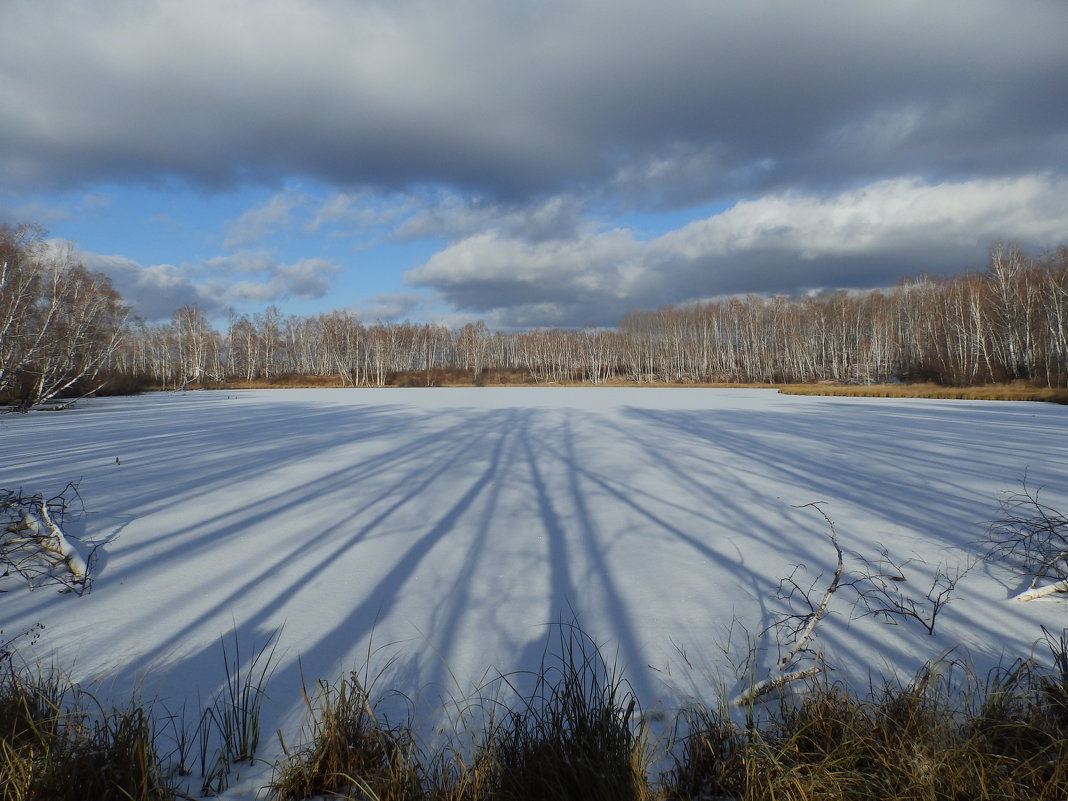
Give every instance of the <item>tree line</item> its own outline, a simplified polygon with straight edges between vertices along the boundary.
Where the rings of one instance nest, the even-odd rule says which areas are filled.
[[[615,328],[544,328],[515,332],[491,331],[481,320],[454,329],[437,323],[364,322],[347,309],[306,317],[284,315],[276,306],[254,315],[231,313],[222,331],[214,326],[200,307],[182,306],[165,325],[127,318],[128,310],[105,276],[85,270],[67,251],[45,246],[39,228],[0,226],[0,399],[26,406],[61,394],[88,390],[103,382],[111,392],[141,386],[180,388],[238,381],[274,381],[284,376],[324,376],[345,386],[383,386],[400,382],[436,384],[444,371],[459,372],[478,385],[489,371],[509,371],[535,383],[634,381],[779,383],[931,381],[951,386],[1023,380],[1054,387],[1068,386],[1068,246],[1037,257],[1014,245],[993,245],[985,269],[951,277],[915,276],[883,290],[825,292],[806,296],[752,296],[628,313]]]
[[[971,385],[1019,380],[1058,387],[1068,386],[1068,246],[1036,258],[1013,245],[995,245],[985,269],[951,277],[915,276],[884,290],[830,292],[800,297],[747,297],[628,313],[613,330],[542,328],[518,332],[492,331],[481,321],[452,329],[440,324],[364,322],[345,309],[308,317],[284,316],[275,306],[258,315],[231,315],[224,331],[215,330],[198,307],[184,307],[165,325],[132,324],[108,364],[119,373],[140,376],[154,385],[177,387],[220,381],[270,381],[284,375],[333,376],[345,386],[385,386],[401,377],[435,384],[435,371],[466,371],[475,383],[488,370],[518,371],[535,383],[632,381],[639,382],[727,382],[766,383],[835,381],[849,383],[928,381],[949,385]]]

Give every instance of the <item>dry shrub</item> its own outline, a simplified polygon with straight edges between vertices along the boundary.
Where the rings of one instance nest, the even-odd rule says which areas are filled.
[[[669,799],[737,798],[749,801],[835,799],[854,801],[932,798],[965,801],[1060,801],[1068,796],[1068,735],[1063,704],[1068,672],[1060,670],[1062,655],[1068,668],[1068,636],[1046,637],[1057,668],[1052,672],[1039,670],[1030,661],[1018,661],[980,681],[957,666],[941,671],[930,666],[907,685],[889,685],[861,697],[841,688],[814,684],[795,706],[780,702],[764,707],[762,721],[743,728],[721,715],[689,711],[689,729],[678,741],[674,766],[663,782],[663,795]]]

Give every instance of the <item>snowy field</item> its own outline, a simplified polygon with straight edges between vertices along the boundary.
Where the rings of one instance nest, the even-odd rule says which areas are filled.
[[[834,552],[815,501],[834,522],[850,569],[886,549],[905,565],[903,590],[922,598],[938,566],[967,568],[1001,495],[1027,479],[1049,505],[1068,510],[1068,408],[1049,404],[782,396],[771,390],[482,388],[450,389],[219,391],[94,400],[67,411],[0,416],[0,487],[56,492],[76,480],[84,506],[68,516],[68,534],[105,543],[97,550],[93,591],[81,597],[4,580],[0,627],[9,636],[39,622],[47,626],[29,655],[61,665],[106,698],[140,694],[194,710],[224,684],[222,640],[249,653],[275,635],[279,640],[263,723],[265,758],[277,753],[277,728],[294,740],[304,711],[300,685],[361,668],[385,669],[382,685],[405,693],[428,720],[440,715],[441,699],[468,695],[488,674],[538,666],[552,621],[574,617],[625,672],[645,708],[670,710],[693,696],[712,702],[719,689],[738,690],[736,668],[748,648],[741,630],[757,634],[784,608],[775,598],[779,578],[803,563],[809,581],[834,569]],[[1043,624],[1058,631],[1068,622],[1063,595],[1026,604],[1008,600],[1026,584],[999,566],[979,563],[962,577],[931,638],[914,621],[892,626],[869,618],[852,620],[845,595],[820,627],[817,642],[840,678],[866,684],[868,675],[910,669],[950,649],[982,669],[1003,657],[1028,656]],[[236,784],[235,794],[267,781],[268,767]],[[775,660],[770,651],[757,664],[758,674]]]

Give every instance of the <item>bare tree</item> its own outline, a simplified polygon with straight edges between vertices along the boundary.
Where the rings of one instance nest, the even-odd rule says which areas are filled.
[[[0,395],[6,395],[22,409],[27,409],[69,390],[84,379],[94,377],[116,347],[128,310],[106,276],[89,271],[76,261],[70,247],[44,247],[39,229],[25,228],[0,228]]]

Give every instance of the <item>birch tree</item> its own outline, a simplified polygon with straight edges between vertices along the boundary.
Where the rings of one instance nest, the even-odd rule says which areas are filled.
[[[26,227],[0,227],[0,395],[26,409],[62,394],[84,380],[95,377],[115,348],[128,310],[106,276],[87,270],[75,260],[70,247],[45,247],[40,228]]]

